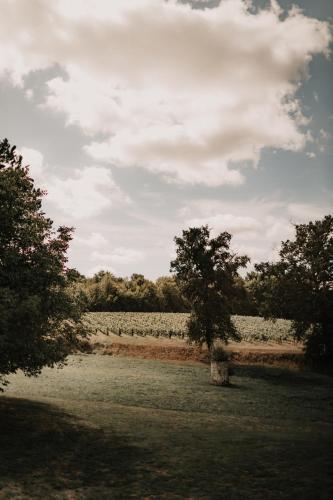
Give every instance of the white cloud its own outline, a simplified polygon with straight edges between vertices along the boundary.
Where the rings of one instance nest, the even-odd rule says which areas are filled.
[[[89,233],[89,229],[96,224],[88,219],[81,220],[74,234],[74,238],[70,246],[69,257],[70,265],[77,267],[85,274],[90,276],[101,270],[109,271],[118,275],[129,275],[139,270],[138,265],[140,266],[149,258],[147,250],[144,246],[145,241],[138,241],[137,235],[144,230],[140,226],[134,236],[129,230],[127,226],[117,226],[114,219],[110,217],[107,222],[103,223],[98,222],[100,230],[99,232],[93,231]],[[129,245],[136,245],[135,249]]]
[[[106,246],[108,242],[107,238],[106,238],[100,233],[96,232],[92,232],[89,236],[89,237],[84,238],[82,237],[78,237],[76,238],[79,243],[85,245],[90,248],[94,249]]]
[[[129,203],[129,199],[114,182],[110,170],[102,167],[94,166],[74,171],[74,177],[63,179],[53,179],[48,188],[48,200],[56,204],[61,211],[75,218],[82,218],[95,216],[101,213],[105,209],[115,205],[123,205]]]
[[[212,235],[216,235],[221,232],[228,231],[232,236],[231,247],[240,254],[247,254],[251,259],[252,263],[259,262],[263,260],[276,260],[281,242],[294,236],[294,228],[293,224],[304,223],[321,218],[330,212],[329,206],[306,203],[290,203],[286,204],[281,201],[268,201],[264,199],[254,199],[247,202],[222,202],[218,200],[203,200],[195,201],[183,207],[179,213],[179,217],[183,222],[183,227],[190,227],[208,224],[212,231]]]
[[[332,212],[332,206],[326,205],[313,204],[299,203],[290,203],[287,208],[289,213],[292,218],[293,222],[298,223],[304,223],[310,220],[315,220],[320,219]]]
[[[306,155],[309,159],[313,159],[316,158],[316,154],[313,152],[307,152]]]
[[[307,142],[306,123],[296,93],[314,54],[327,53],[331,35],[328,23],[306,17],[295,7],[284,19],[277,1],[271,2],[271,8],[252,13],[246,0],[223,0],[216,8],[196,9],[173,1],[153,0],[122,1],[114,0],[59,0],[53,3],[46,0],[2,0],[0,23],[0,74],[9,76],[15,84],[22,85],[24,76],[31,71],[59,64],[67,72],[67,77],[58,77],[48,82],[49,93],[45,106],[65,114],[67,122],[79,125],[92,139],[86,149],[93,158],[109,162],[119,167],[136,166],[161,174],[168,180],[186,183],[202,183],[211,186],[224,184],[239,185],[245,180],[238,168],[245,162],[257,165],[263,147],[299,151]]]
[[[22,147],[19,152],[23,158],[23,165],[28,165],[31,177],[34,179],[36,186],[40,186],[47,191],[46,203],[51,203],[61,212],[73,218],[80,218],[91,217],[99,214],[104,210],[110,207],[127,205],[131,203],[130,199],[120,188],[115,182],[109,168],[98,166],[89,166],[82,169],[77,169],[72,172],[70,177],[64,178],[57,177],[44,161],[43,153],[35,149],[26,147]],[[86,244],[94,245],[98,236],[96,232],[91,235],[92,240]],[[101,241],[101,234],[99,238]]]
[[[33,99],[34,95],[34,93],[33,89],[30,88],[26,90],[25,93],[25,94],[28,99],[29,100]]]
[[[329,140],[331,138],[331,134],[323,129],[320,129],[320,137],[325,140]]]
[[[205,225],[207,224],[214,229],[215,232],[220,232],[227,231],[233,234],[248,233],[254,232],[257,233],[262,228],[262,224],[259,221],[252,217],[229,214],[219,214],[215,215],[211,215],[205,218],[197,218],[191,219],[186,222],[189,227],[195,227]]]
[[[23,166],[29,166],[29,173],[36,183],[39,184],[44,175],[45,171],[43,163],[44,161],[43,156],[41,152],[32,148],[24,147],[20,149],[19,154],[21,154],[23,159]]]
[[[90,268],[86,273],[87,276],[90,277],[103,270],[104,271],[109,272],[113,274],[116,274],[116,272],[114,268],[108,263],[99,263]]]
[[[116,247],[110,254],[101,253],[98,251],[94,251],[91,256],[92,260],[105,262],[115,264],[127,264],[141,261],[144,256],[142,252],[138,250],[122,247]]]
[[[93,275],[101,270],[108,271],[114,274],[118,274],[117,269],[119,268],[126,269],[126,273],[130,269],[132,269],[132,272],[137,272],[137,268],[134,267],[144,259],[144,255],[141,251],[130,248],[122,247],[116,247],[109,253],[104,253],[97,250],[93,251],[90,256],[90,260],[95,262],[94,266],[89,269],[87,273],[89,276]]]

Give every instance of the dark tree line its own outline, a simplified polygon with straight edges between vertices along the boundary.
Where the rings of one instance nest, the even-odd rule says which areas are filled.
[[[251,290],[258,305],[259,313],[267,318],[284,318],[292,320],[292,326],[295,338],[304,342],[307,356],[313,360],[329,362],[333,360],[333,218],[330,214],[319,220],[295,226],[295,238],[281,243],[278,262],[265,262],[255,265],[256,272],[252,273]]]
[[[161,277],[154,281],[147,279],[141,274],[134,274],[129,278],[117,277],[109,272],[101,271],[91,278],[87,278],[76,272],[75,276],[76,282],[72,288],[79,297],[86,311],[97,312],[114,312],[118,311],[133,312],[190,312],[191,307],[174,276],[167,276]],[[234,279],[234,293],[228,306],[232,314],[247,315],[258,315],[258,309],[254,301],[252,292],[248,287],[248,281],[237,275]]]
[[[86,278],[80,275],[76,276],[76,284],[72,287],[75,294],[80,296],[81,301],[86,311],[119,311],[142,312],[187,312],[189,309],[188,303],[182,295],[174,277],[161,277],[155,282],[147,279],[141,274],[134,274],[129,278],[117,277],[109,272],[101,271],[90,278]]]

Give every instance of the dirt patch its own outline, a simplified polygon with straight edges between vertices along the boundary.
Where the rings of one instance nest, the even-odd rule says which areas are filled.
[[[132,344],[114,343],[107,346],[103,349],[102,353],[106,355],[114,355],[139,357],[149,359],[173,360],[188,361],[199,361],[203,362],[209,359],[207,351],[193,346],[151,345],[147,344],[146,345]]]
[[[283,351],[280,352],[276,351],[271,351],[267,350],[263,351],[259,350],[258,351],[254,350],[248,351],[244,349],[239,351],[231,351],[231,361],[236,364],[258,364],[267,365],[282,366],[288,368],[299,368],[304,366],[304,358],[303,354],[299,352]]]
[[[172,361],[198,362],[209,363],[209,357],[207,349],[189,345],[167,345],[145,344],[115,342],[105,345],[100,343],[94,345],[94,351],[107,355],[135,357]],[[232,363],[240,364],[253,363],[284,366],[301,366],[304,361],[302,351],[298,348],[294,348],[290,347],[279,350],[276,346],[261,348],[256,348],[252,345],[250,348],[240,345],[227,346]]]

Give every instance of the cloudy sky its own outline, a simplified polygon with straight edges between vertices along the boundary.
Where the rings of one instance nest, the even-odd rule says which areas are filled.
[[[306,222],[332,212],[333,188],[332,156],[333,112],[331,55],[333,4],[331,0],[298,0],[294,1],[236,0],[180,1],[144,0],[0,0],[0,138],[7,137],[20,151],[37,184],[48,192],[43,208],[57,225],[66,224],[76,228],[70,252],[70,265],[88,276],[104,268],[123,276],[139,271],[151,279],[168,273],[174,250],[173,238],[186,227],[208,223],[215,233],[226,230],[233,235],[233,249],[250,255],[252,262],[275,258],[280,241],[292,235],[292,223]]]

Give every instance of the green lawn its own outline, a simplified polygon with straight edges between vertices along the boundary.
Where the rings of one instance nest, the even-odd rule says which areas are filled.
[[[4,395],[0,396],[0,498],[96,498],[228,499],[333,499],[333,379],[327,376],[304,372],[294,372],[275,368],[243,366],[235,369],[232,388],[219,388],[208,384],[208,366],[172,364],[162,362],[94,355],[71,356],[68,366],[61,370],[46,369],[37,380],[18,375],[11,377],[11,383]]]

